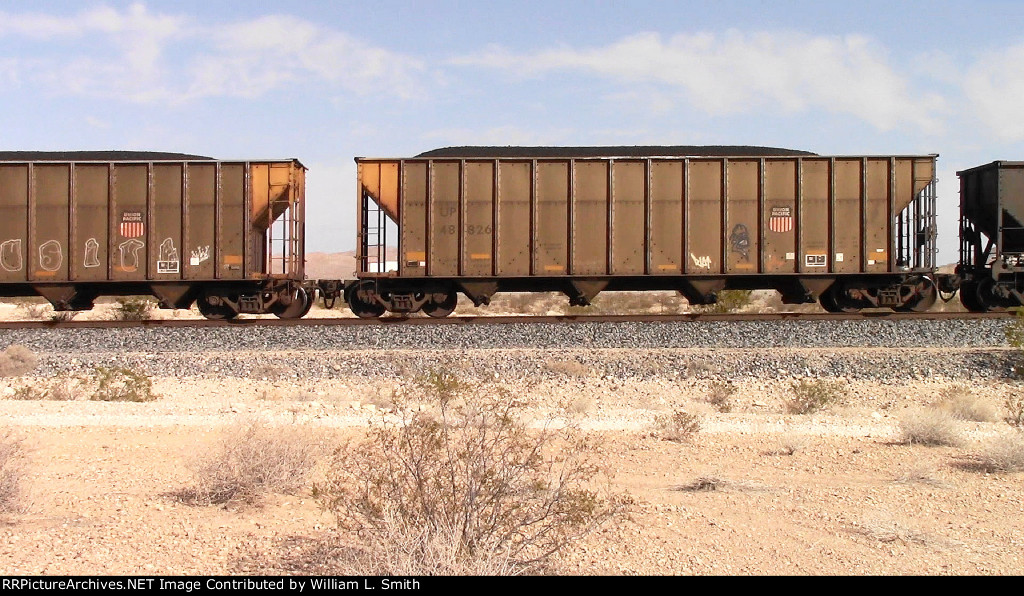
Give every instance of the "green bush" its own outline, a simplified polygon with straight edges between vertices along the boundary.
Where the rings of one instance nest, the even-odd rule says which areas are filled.
[[[706,305],[698,305],[693,308],[694,312],[709,314],[722,314],[736,312],[751,304],[751,290],[723,290],[716,293],[717,300],[714,304]]]
[[[822,379],[801,379],[791,386],[792,395],[785,403],[786,412],[792,414],[810,414],[821,410],[829,405],[840,402],[846,397],[846,390],[842,383],[835,381],[830,381]]]
[[[144,373],[123,367],[94,367],[92,382],[94,386],[90,399],[94,401],[113,401],[146,402],[156,400],[151,379]]]
[[[141,297],[122,297],[117,299],[117,306],[114,311],[114,319],[124,321],[133,321],[148,320],[151,316],[154,305],[153,301],[147,298]]]

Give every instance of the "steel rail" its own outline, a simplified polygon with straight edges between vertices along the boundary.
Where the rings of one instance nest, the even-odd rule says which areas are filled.
[[[1014,317],[1014,312],[990,312],[982,313],[960,312],[904,312],[878,311],[853,313],[753,313],[714,314],[702,313],[655,315],[577,315],[539,316],[458,316],[443,318],[433,318],[422,316],[401,317],[390,316],[377,319],[343,318],[307,318],[290,320],[273,318],[240,318],[232,320],[183,319],[151,319],[135,321],[105,320],[29,321],[0,321],[0,329],[90,328],[179,327],[330,326],[403,325],[487,325],[512,324],[645,323],[728,322],[753,321],[786,321],[949,320],[997,319]]]

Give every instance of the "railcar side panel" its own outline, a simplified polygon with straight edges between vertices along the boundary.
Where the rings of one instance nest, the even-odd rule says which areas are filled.
[[[401,220],[400,230],[400,271],[403,276],[418,277],[427,275],[427,209],[428,175],[426,162],[405,162],[402,166],[402,188],[400,214]]]
[[[35,192],[30,197],[30,244],[28,248],[29,280],[48,281],[67,279],[69,271],[68,262],[69,217],[70,201],[70,164],[48,164],[34,166],[32,183]]]
[[[244,164],[221,164],[219,185],[217,189],[217,218],[218,226],[215,246],[216,274],[217,279],[241,279],[245,277],[243,268],[246,237],[248,226],[246,207],[246,180]]]
[[[736,160],[730,159],[727,163],[727,172],[726,227],[723,233],[726,241],[727,273],[750,274],[758,272],[758,259],[760,252],[758,202],[760,181],[759,162],[752,160]]]
[[[865,198],[863,219],[864,225],[863,258],[862,271],[874,273],[883,273],[889,270],[890,234],[890,204],[891,176],[889,159],[867,158],[865,162]]]
[[[686,274],[722,274],[722,246],[723,168],[724,162],[720,160],[690,160],[686,179],[688,184],[686,196],[690,199],[685,203],[685,239],[687,260],[686,265]]]
[[[535,231],[535,247],[533,271],[535,275],[563,275],[567,274],[568,209],[570,193],[569,182],[569,164],[564,161],[541,161],[537,163],[533,227]]]
[[[572,227],[571,240],[572,244],[571,275],[608,275],[609,183],[609,172],[608,163],[604,161],[574,161],[574,185],[572,197]]]
[[[29,183],[29,166],[25,164],[16,165],[0,165],[0,282],[27,282],[26,252],[28,245],[28,205]]]
[[[71,279],[75,281],[102,281],[108,278],[109,250],[107,211],[109,201],[111,168],[106,164],[79,164],[74,169],[74,185],[70,250]]]
[[[164,281],[174,281],[183,279],[182,253],[185,242],[183,226],[183,164],[154,164],[152,170],[152,213],[149,221],[152,232],[150,236],[148,261],[149,269],[153,274],[153,279]]]
[[[647,183],[645,162],[632,160],[616,160],[612,165],[611,235],[612,239],[610,260],[611,264],[611,275],[644,275],[647,249],[646,234],[646,201]]]
[[[855,273],[859,271],[862,236],[861,231],[863,174],[860,159],[835,159],[833,169],[833,217],[834,243],[832,262],[833,271],[840,273]]]
[[[493,226],[496,164],[492,161],[478,162],[470,161],[465,163],[464,190],[463,238],[461,275],[470,276],[489,276],[493,274],[493,255],[494,241]]]
[[[498,210],[495,233],[497,237],[497,276],[530,276],[533,257],[531,245],[532,237],[531,205],[533,195],[533,166],[531,162],[501,161],[499,165]]]
[[[113,167],[113,189],[108,217],[109,228],[112,232],[109,239],[110,278],[114,280],[134,281],[147,280],[145,242],[149,232],[146,225],[148,219],[147,202],[149,184],[147,164],[118,164]]]
[[[435,162],[430,175],[429,222],[428,274],[435,276],[454,276],[459,275],[460,214],[461,174],[459,162]]]
[[[651,164],[650,181],[650,212],[648,222],[650,232],[648,256],[648,266],[650,274],[680,274],[683,270],[683,207],[685,203],[684,186],[684,169],[682,160],[669,161],[653,160]]]
[[[185,279],[212,279],[215,273],[214,260],[212,252],[216,245],[216,167],[211,164],[189,164],[185,169],[186,184],[185,221],[186,239],[184,249],[184,265]]]
[[[764,194],[760,225],[761,225],[763,246],[762,264],[764,273],[794,273],[796,269],[796,225],[798,176],[797,171],[798,162],[791,160],[767,160],[765,164],[764,179]]]
[[[829,159],[802,159],[801,164],[801,193],[799,210],[795,224],[799,229],[797,258],[798,272],[809,274],[822,274],[832,271],[832,262],[829,257],[832,253],[831,245],[833,225],[830,208],[831,186],[831,163]]]

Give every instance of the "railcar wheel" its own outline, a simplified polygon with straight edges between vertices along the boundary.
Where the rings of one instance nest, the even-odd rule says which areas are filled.
[[[927,277],[923,277],[920,283],[926,285],[919,290],[919,294],[903,305],[894,309],[902,312],[926,312],[937,302],[937,289],[933,280]]]
[[[980,300],[978,296],[978,284],[975,282],[963,282],[959,288],[959,295],[961,303],[969,312],[983,312],[988,311],[986,307]]]
[[[210,304],[205,297],[201,297],[196,301],[199,312],[206,318],[212,320],[228,320],[236,318],[238,313],[228,306],[223,304],[215,305]]]
[[[1008,305],[1006,301],[993,292],[996,286],[995,279],[987,278],[980,281],[977,286],[976,295],[981,306],[987,311],[1004,311]]]
[[[860,308],[856,306],[848,304],[843,296],[840,286],[836,284],[832,286],[819,296],[819,302],[823,309],[831,313],[852,313],[859,312]]]
[[[293,296],[291,304],[287,306],[276,306],[271,310],[279,319],[297,319],[302,317],[309,312],[312,306],[312,301],[306,291],[301,287],[297,287]]]
[[[457,305],[457,293],[450,291],[447,293],[437,293],[431,294],[430,298],[422,307],[423,312],[429,316],[435,318],[443,318],[449,316],[455,309]]]
[[[359,293],[361,283],[347,292],[346,298],[350,309],[357,317],[366,319],[377,318],[384,314],[387,309],[381,304],[375,301],[365,301],[359,298]]]

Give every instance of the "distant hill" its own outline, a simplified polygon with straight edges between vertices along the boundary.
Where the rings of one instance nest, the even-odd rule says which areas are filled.
[[[305,272],[308,279],[353,279],[356,268],[355,250],[337,253],[312,252],[306,254]],[[387,260],[392,261],[397,260],[397,247],[389,247],[387,251]]]

